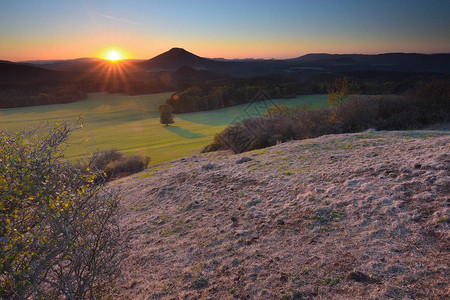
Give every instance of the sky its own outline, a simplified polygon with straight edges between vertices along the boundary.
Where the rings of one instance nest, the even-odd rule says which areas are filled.
[[[372,54],[394,52],[450,53],[450,0],[266,0],[192,0],[186,1],[172,0],[0,0],[0,60],[16,61],[44,59],[70,59],[82,57],[104,57],[109,49],[115,48],[126,58],[148,59],[168,50],[173,47],[181,47],[202,57],[219,58],[291,58],[310,53],[357,53]]]

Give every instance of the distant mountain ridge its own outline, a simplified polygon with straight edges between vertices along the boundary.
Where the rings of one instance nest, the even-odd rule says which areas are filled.
[[[192,68],[205,69],[213,67],[222,63],[216,61],[198,56],[181,48],[172,48],[170,50],[141,63],[140,64],[143,68],[148,69],[166,71],[173,71],[179,69],[180,67],[187,66]]]
[[[51,80],[57,78],[57,72],[36,66],[16,63],[8,61],[0,61],[0,83],[4,83],[26,80],[26,81],[40,79],[46,79]]]
[[[289,59],[230,59],[201,57],[182,48],[173,48],[148,60],[125,60],[128,71],[136,71],[159,72],[164,71],[173,72],[182,67],[188,67],[199,70],[205,70],[215,73],[236,77],[247,77],[274,74],[283,74],[291,76],[302,76],[308,69],[317,72],[323,71],[344,72],[365,70],[370,71],[419,72],[437,72],[441,73],[450,72],[450,53],[434,54],[406,53],[364,54],[341,54],[313,53]],[[103,64],[108,64],[108,61],[97,58],[80,58],[71,60],[43,61],[34,61],[20,62],[24,64],[37,66],[47,69],[58,71],[83,72],[95,72],[100,70]]]
[[[234,84],[242,90],[243,85],[251,85],[253,89],[274,88],[275,84],[283,87],[273,94],[283,97],[307,93],[314,94],[327,92],[323,87],[331,82],[337,77],[347,76],[361,83],[365,93],[371,94],[386,93],[402,93],[422,80],[448,79],[450,75],[450,54],[419,54],[391,53],[375,55],[351,54],[328,54],[324,53],[310,54],[291,59],[279,60],[244,59],[240,60],[211,59],[198,56],[181,48],[174,48],[146,61],[132,60],[124,60],[113,63],[99,58],[83,58],[70,60],[21,62],[0,61],[0,107],[12,107],[61,103],[82,99],[86,93],[95,92],[124,93],[132,95],[173,91],[180,92],[191,87],[209,84],[218,87],[223,84],[236,99],[236,90],[230,90],[230,83]],[[217,102],[213,96],[211,104]],[[48,99],[41,100],[46,94]]]
[[[317,54],[309,54],[295,58],[286,60],[290,63],[298,65],[310,66],[327,67],[335,68],[340,63],[345,63],[350,65],[351,70],[373,70],[396,71],[438,72],[450,72],[450,54],[446,53],[440,54],[399,53],[389,53],[372,55],[362,54],[333,54],[319,53]]]
[[[368,70],[389,71],[444,72],[450,71],[450,54],[446,53],[440,54],[396,53],[389,53],[372,55],[366,54],[330,54],[326,53],[310,54],[304,55],[296,58],[280,60],[271,59],[267,60],[263,59],[231,59],[215,58],[217,59],[204,58],[187,51],[182,48],[173,48],[168,51],[161,54],[140,64],[144,69],[154,71],[173,71],[183,66],[186,66],[197,69],[203,69],[215,72],[224,73],[240,72],[237,70],[248,69],[260,75],[297,66],[330,68],[335,71],[338,69],[342,71]]]
[[[107,60],[99,58],[77,58],[79,59],[63,60],[51,61],[47,63],[35,62],[37,63],[24,62],[23,64],[39,66],[40,67],[56,71],[79,72],[97,72],[102,71],[108,68],[112,64]],[[114,64],[121,65],[126,64],[128,69],[134,69],[136,64],[143,60],[125,59],[120,61],[114,63]]]

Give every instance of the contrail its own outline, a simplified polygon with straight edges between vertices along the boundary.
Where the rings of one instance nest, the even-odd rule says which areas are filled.
[[[135,25],[139,25],[139,23],[134,22],[119,18],[118,18],[111,16],[103,14],[98,13],[91,11],[86,10],[87,13],[90,14],[106,18],[121,22]]]
[[[110,19],[117,21],[134,25],[140,25],[140,23],[133,22],[125,19],[118,18],[111,16],[94,12],[88,9],[86,4],[84,1],[80,1],[80,2],[84,9],[87,14],[94,15]],[[59,5],[59,7],[62,7],[77,11],[78,11],[78,8],[74,7]]]

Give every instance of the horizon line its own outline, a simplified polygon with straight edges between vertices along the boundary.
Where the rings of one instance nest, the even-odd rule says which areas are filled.
[[[286,60],[299,58],[308,55],[317,55],[321,54],[334,55],[373,55],[396,54],[411,54],[434,55],[449,55],[450,52],[397,52],[392,52],[366,53],[342,53],[320,52],[312,52],[297,56],[284,58],[277,58],[273,57],[269,58],[257,57],[233,58],[217,57],[212,57],[198,56],[206,59],[217,60]],[[103,58],[92,56],[93,57],[83,56],[82,57],[70,58],[41,59],[33,59],[15,60],[11,60],[0,58],[0,61],[7,61],[15,63],[26,63],[44,61],[63,61],[85,59],[91,59],[108,60]],[[158,54],[150,58],[126,58],[121,60],[149,60],[157,56],[167,52],[175,48],[185,50],[185,51],[195,55],[196,54],[183,48],[177,47],[173,47],[168,50]]]

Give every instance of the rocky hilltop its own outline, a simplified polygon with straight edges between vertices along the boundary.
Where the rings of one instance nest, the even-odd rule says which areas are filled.
[[[123,195],[121,221],[124,248],[118,292],[121,299],[385,299],[444,299],[449,296],[449,263],[450,131],[423,131],[383,132],[367,131],[363,133],[325,136],[315,139],[289,142],[261,150],[235,155],[225,152],[201,154],[158,165],[142,173],[115,182],[110,188],[120,188]]]

